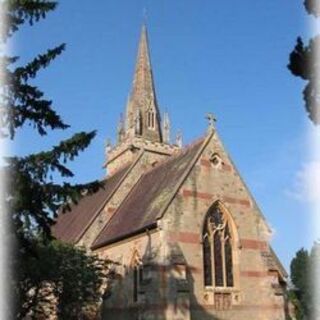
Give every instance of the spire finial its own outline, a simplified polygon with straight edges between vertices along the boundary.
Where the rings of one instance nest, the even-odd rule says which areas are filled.
[[[147,23],[148,14],[146,6],[143,8],[143,25],[146,25]]]

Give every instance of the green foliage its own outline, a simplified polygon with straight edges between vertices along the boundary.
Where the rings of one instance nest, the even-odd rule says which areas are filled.
[[[8,209],[12,216],[15,229],[18,234],[28,238],[33,234],[43,233],[50,238],[50,228],[53,222],[59,208],[64,204],[64,209],[68,209],[70,201],[76,203],[80,198],[83,191],[88,189],[88,194],[95,192],[98,188],[100,184],[96,182],[72,185],[69,183],[58,184],[48,178],[53,171],[57,172],[63,177],[72,177],[73,173],[63,164],[68,160],[72,160],[79,152],[87,147],[95,133],[92,132],[88,134],[83,132],[75,135],[70,139],[63,141],[57,146],[53,147],[50,151],[42,152],[24,157],[12,157],[7,159],[9,166],[7,167],[8,173],[7,201]]]
[[[309,118],[314,124],[319,125],[320,123],[320,106],[319,102],[320,88],[320,80],[318,76],[320,73],[320,68],[316,59],[320,52],[320,36],[318,35],[309,41],[309,42],[306,46],[302,39],[298,37],[296,45],[289,57],[289,63],[287,66],[293,75],[299,77],[307,82],[303,91],[303,97],[305,104],[305,108]],[[320,13],[320,0],[305,0],[304,4],[308,13],[318,17]]]
[[[41,296],[41,302],[48,300],[46,296],[43,297],[43,283],[49,283],[53,290],[54,295],[57,299],[57,311],[59,319],[80,319],[91,308],[92,312],[97,312],[97,305],[101,297],[101,287],[106,284],[107,278],[111,276],[110,270],[111,262],[99,259],[98,257],[86,254],[85,250],[70,245],[55,241],[45,244],[42,241],[36,240],[32,242],[33,255],[24,255],[19,258],[17,286],[19,287],[20,298],[17,302],[18,318],[21,319],[31,312],[35,318],[42,318],[41,309],[34,308],[39,305],[39,301]],[[24,298],[28,295],[28,299]]]
[[[58,184],[53,181],[52,176],[53,171],[65,178],[73,177],[73,172],[66,167],[66,161],[71,161],[90,144],[96,133],[92,131],[87,133],[83,132],[77,134],[53,147],[51,150],[22,157],[15,156],[6,158],[7,165],[5,169],[9,186],[6,191],[7,206],[18,238],[23,246],[27,246],[28,239],[39,233],[49,238],[51,237],[50,228],[58,208],[65,203],[77,202],[84,192],[89,193],[96,192],[101,185],[98,181],[85,184],[76,184],[66,183]],[[24,66],[17,66],[20,57],[11,57],[5,56],[1,57],[1,65],[6,81],[3,85],[1,93],[2,102],[1,109],[1,135],[13,139],[17,131],[27,124],[32,125],[41,136],[47,134],[49,129],[66,129],[70,126],[65,123],[52,107],[52,101],[45,98],[42,91],[31,83],[39,71],[49,66],[65,49],[64,43],[38,56]],[[2,3],[7,19],[7,31],[4,36],[5,40],[25,22],[30,24],[46,17],[46,14],[56,8],[56,2],[40,0],[7,0]]]
[[[315,241],[310,253],[303,248],[296,252],[296,256],[292,259],[290,267],[291,271],[291,280],[294,287],[293,289],[289,291],[289,300],[295,305],[297,312],[297,320],[314,319],[315,314],[319,315],[319,307],[314,298],[317,288],[316,276],[318,273],[318,269],[320,265],[320,243]]]
[[[296,290],[288,290],[287,294],[287,298],[294,307],[295,311],[295,319],[298,320],[302,320],[304,319],[304,315],[301,304],[298,298],[297,299]],[[290,320],[293,318],[289,317],[288,316],[288,320]]]
[[[41,19],[45,18],[47,13],[55,9],[57,5],[56,1],[36,0],[8,0],[1,2],[1,8],[4,13],[4,18],[1,23],[2,37],[4,40],[11,36],[12,36],[13,32],[17,31],[21,25],[27,22],[31,25]]]
[[[28,80],[35,78],[39,70],[48,66],[56,57],[60,55],[65,48],[63,44],[39,56],[24,66],[16,67],[13,71],[9,68],[11,63],[17,63],[19,57],[3,57],[2,65],[5,71],[6,83],[3,90],[2,99],[3,103],[2,108],[2,135],[9,134],[12,139],[17,129],[23,126],[27,122],[33,125],[41,135],[47,134],[46,128],[55,129],[65,129],[70,126],[66,125],[52,108],[52,101],[48,100],[44,98],[44,93],[36,87],[30,84]]]
[[[296,297],[300,303],[302,309],[303,315],[307,316],[310,315],[310,303],[311,299],[310,284],[309,280],[311,275],[310,264],[310,259],[308,251],[302,248],[296,254],[296,255],[291,262],[290,266],[291,274],[291,280],[296,289],[295,291]]]

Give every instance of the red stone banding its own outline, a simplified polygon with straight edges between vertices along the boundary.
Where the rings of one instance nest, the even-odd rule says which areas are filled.
[[[250,249],[255,250],[268,251],[268,243],[265,241],[250,239],[241,239],[240,242],[243,249]]]
[[[186,232],[171,232],[168,234],[169,242],[179,242],[195,244],[199,244],[200,242],[200,237],[198,233]]]
[[[251,205],[249,200],[247,199],[240,199],[227,196],[224,196],[223,199],[224,201],[229,203],[232,204],[237,204],[242,205],[248,207],[252,206]]]
[[[214,196],[211,194],[205,192],[201,192],[185,189],[183,189],[182,193],[183,197],[194,197],[200,199],[208,200],[212,200]],[[250,207],[251,205],[250,201],[247,199],[240,199],[227,196],[223,196],[223,201],[231,204],[235,204],[242,205],[246,207]]]
[[[232,171],[232,166],[224,163],[222,164],[222,168],[224,171],[228,171],[228,172]]]
[[[249,270],[247,271],[241,271],[240,274],[241,276],[246,277],[262,278],[267,277],[269,276],[268,272],[263,271],[259,271]]]
[[[209,160],[205,159],[200,159],[200,165],[206,167],[211,167],[211,162]]]
[[[208,200],[209,199],[211,200],[213,197],[213,195],[208,193],[200,192],[184,189],[182,193],[183,196],[186,197],[196,197],[196,198]]]

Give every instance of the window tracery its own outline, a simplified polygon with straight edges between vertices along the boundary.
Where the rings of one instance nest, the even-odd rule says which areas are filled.
[[[204,286],[227,287],[234,287],[233,272],[232,245],[232,238],[227,217],[221,210],[218,204],[216,204],[208,212],[205,220],[203,232],[203,255],[204,277]]]

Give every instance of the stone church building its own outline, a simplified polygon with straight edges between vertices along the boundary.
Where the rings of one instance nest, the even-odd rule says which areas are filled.
[[[118,125],[116,145],[106,144],[107,159],[105,165],[108,175],[103,181],[104,188],[92,195],[86,196],[68,212],[59,216],[53,230],[58,239],[80,246],[118,263],[116,268],[117,274],[109,294],[104,297],[102,308],[102,319],[146,319],[197,320],[215,319],[236,320],[284,320],[288,311],[284,293],[287,275],[268,242],[271,232],[265,219],[223,145],[215,128],[213,115],[207,114],[209,125],[204,135],[190,145],[182,147],[181,135],[174,144],[170,144],[170,122],[167,114],[161,119],[155,89],[150,59],[146,27],[143,25],[141,34],[131,93],[127,103],[125,115]]]

